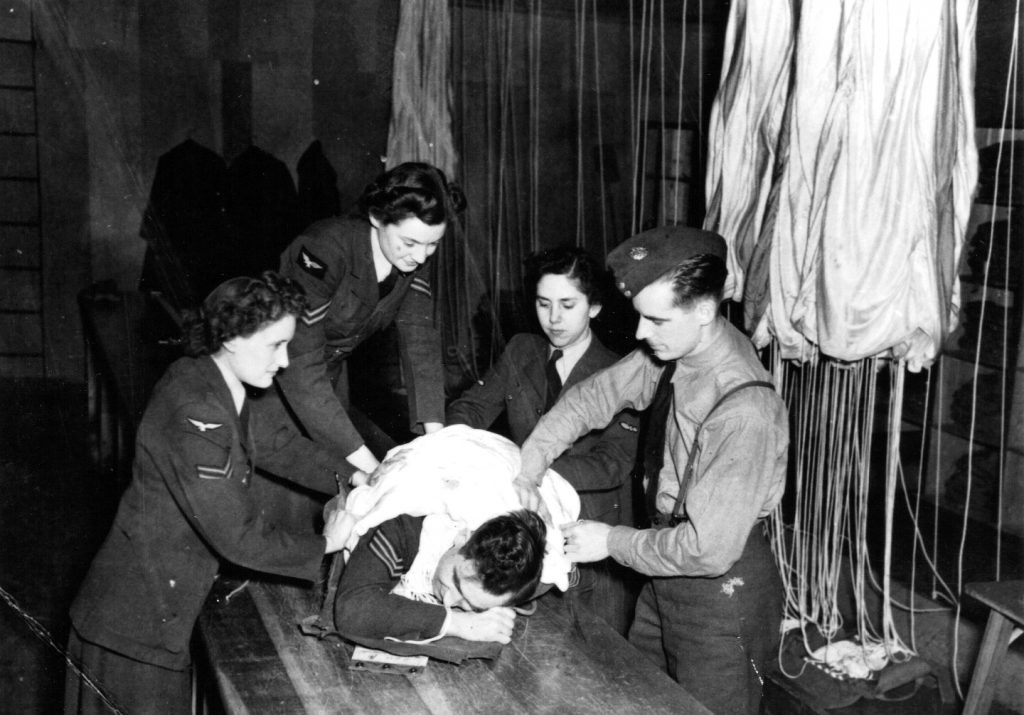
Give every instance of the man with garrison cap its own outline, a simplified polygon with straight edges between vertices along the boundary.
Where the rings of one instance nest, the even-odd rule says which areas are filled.
[[[782,614],[782,588],[762,522],[781,499],[785,481],[788,438],[788,415],[749,339],[718,312],[727,275],[725,241],[715,233],[675,225],[645,231],[620,244],[607,256],[617,284],[639,315],[636,337],[645,344],[618,362],[564,392],[557,404],[542,418],[522,447],[522,471],[516,482],[528,508],[548,464],[581,435],[604,426],[622,409],[646,410],[636,466],[644,481],[649,529],[582,521],[565,527],[566,553],[575,562],[594,562],[608,557],[652,578],[641,593],[628,639],[715,713],[757,713],[761,696],[761,676],[777,645]]]

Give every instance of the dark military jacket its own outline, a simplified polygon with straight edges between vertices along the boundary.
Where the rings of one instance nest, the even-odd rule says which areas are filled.
[[[310,306],[298,322],[295,337],[289,345],[290,366],[278,378],[288,402],[311,437],[348,455],[364,444],[332,387],[328,369],[335,363],[346,359],[361,342],[395,321],[398,329],[401,358],[409,402],[411,429],[422,434],[422,422],[444,422],[444,392],[440,334],[434,319],[434,305],[425,265],[410,273],[400,273],[392,291],[380,301],[367,221],[348,218],[331,218],[315,223],[293,241],[281,258],[281,273],[298,281],[305,289]]]
[[[252,473],[256,465],[328,495],[338,492],[333,461],[338,459],[300,435],[292,424],[257,424],[251,417],[246,428],[235,409],[227,384],[211,357],[178,359],[156,385],[137,433],[132,479],[121,500],[113,526],[95,558],[71,608],[73,626],[85,640],[143,662],[177,670],[189,663],[188,641],[202,605],[216,577],[221,561],[278,575],[311,580],[317,576],[325,548],[324,537],[314,534],[293,535],[266,521],[250,491],[251,480],[266,478]]]
[[[385,522],[362,537],[353,552],[340,578],[335,607],[335,622],[342,634],[365,638],[393,638],[416,641],[435,639],[439,636],[447,617],[447,610],[443,605],[415,600],[391,593],[409,569],[418,552],[424,518],[404,515]]]
[[[480,383],[472,386],[448,408],[447,424],[464,424],[477,428],[487,429],[502,412],[506,412],[512,440],[521,446],[536,425],[544,411],[547,381],[545,370],[549,354],[549,344],[543,336],[523,333],[514,336],[495,364]],[[550,466],[563,477],[581,494],[581,518],[599,520],[612,525],[632,525],[633,519],[631,473],[635,458],[638,426],[637,415],[631,411],[624,411],[616,416],[605,429],[593,431],[579,440]],[[563,390],[617,361],[618,357],[594,336],[589,347],[577,363],[563,386]]]

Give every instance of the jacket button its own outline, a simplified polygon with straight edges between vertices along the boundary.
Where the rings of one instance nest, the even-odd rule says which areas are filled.
[[[535,411],[537,415],[541,415],[543,414],[543,410],[539,408],[536,408]]]

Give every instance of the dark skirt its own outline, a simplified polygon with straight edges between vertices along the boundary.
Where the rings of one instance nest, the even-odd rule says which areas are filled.
[[[758,714],[765,667],[775,654],[779,641],[779,629],[783,613],[783,589],[763,527],[758,524],[751,534],[740,560],[724,575],[714,578],[655,578],[641,591],[629,640],[717,715]]]
[[[81,677],[75,669],[68,665],[66,673],[64,715],[108,715],[119,712],[129,715],[190,715],[192,710],[192,687],[191,668],[184,670],[173,670],[137,661],[82,639],[72,626],[67,651],[71,659],[83,669],[93,683],[103,691],[102,695]]]

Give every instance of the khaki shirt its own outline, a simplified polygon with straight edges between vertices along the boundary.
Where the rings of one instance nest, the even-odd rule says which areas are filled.
[[[788,415],[783,401],[775,392],[765,389],[743,390],[723,403],[700,431],[693,478],[684,497],[689,520],[673,528],[640,530],[619,526],[613,528],[607,541],[613,559],[644,574],[655,576],[720,576],[739,559],[755,521],[768,515],[781,499],[785,485],[788,443]],[[666,430],[664,466],[659,479],[658,510],[668,514],[672,510],[698,426],[721,396],[738,384],[752,380],[771,380],[748,338],[721,317],[719,334],[702,353],[679,359],[673,381],[673,404]],[[557,404],[543,417],[523,446],[523,474],[533,479],[581,434],[606,425],[622,408],[646,409],[652,401],[663,366],[639,348],[612,366],[564,392]]]

